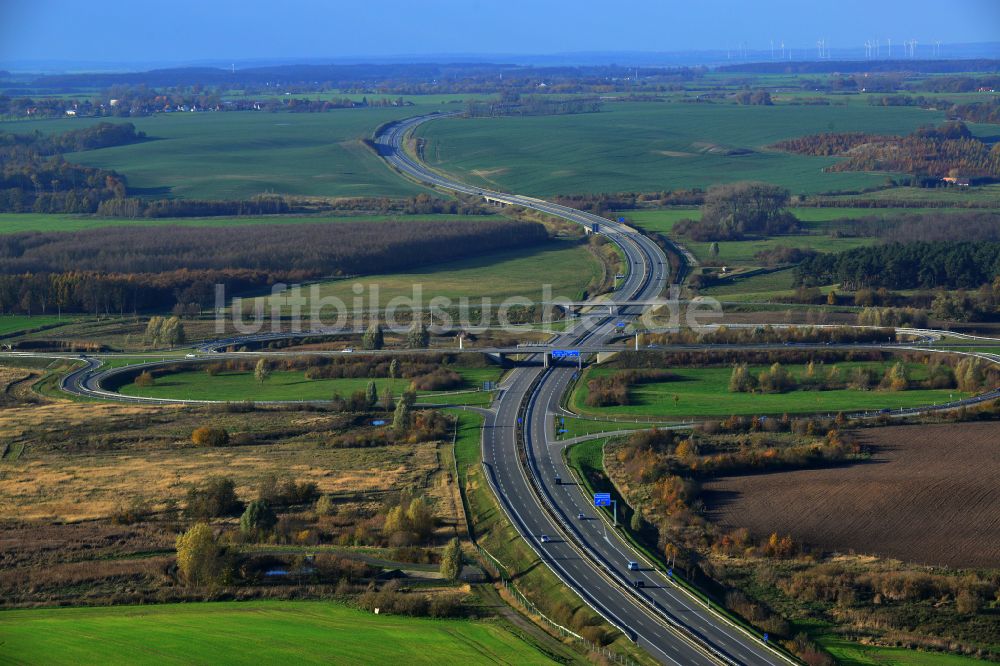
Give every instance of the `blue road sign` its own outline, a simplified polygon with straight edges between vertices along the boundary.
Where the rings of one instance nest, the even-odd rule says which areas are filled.
[[[372,426],[383,426],[387,423],[386,422],[385,420],[373,420],[371,423]]]
[[[556,432],[559,434],[563,434],[568,432],[568,430],[564,429],[560,429]]]
[[[523,420],[520,416],[517,420],[518,424],[523,424]]]
[[[667,575],[671,577],[673,573],[672,568],[669,568],[667,572]]]
[[[623,217],[619,217],[618,220],[619,223],[623,223],[625,222],[625,218]]]
[[[763,636],[763,642],[767,643],[769,640],[769,635],[768,633],[764,633]]]
[[[605,506],[611,506],[611,498],[610,493],[594,493],[594,506],[598,507]]]
[[[579,350],[564,350],[554,349],[552,352],[552,358],[578,358],[580,354]]]
[[[565,419],[564,417],[560,417],[560,423],[561,425],[565,423]]]
[[[627,323],[624,321],[619,321],[615,324],[618,328],[622,328],[626,327]]]

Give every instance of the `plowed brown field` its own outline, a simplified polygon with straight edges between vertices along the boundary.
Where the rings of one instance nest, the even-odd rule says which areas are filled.
[[[963,567],[1000,567],[1000,423],[975,423],[952,425],[898,426],[862,431],[857,436],[876,450],[871,461],[842,467],[729,477],[704,484],[704,495],[712,519],[726,528],[747,527],[757,538],[775,532],[792,535],[796,540],[833,551],[880,555],[917,563]]]

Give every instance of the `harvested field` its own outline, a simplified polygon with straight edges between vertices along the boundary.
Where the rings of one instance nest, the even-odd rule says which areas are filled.
[[[775,532],[790,534],[798,541],[835,551],[875,554],[923,564],[962,567],[1000,567],[1000,495],[996,492],[1000,479],[1000,429],[995,422],[925,426],[897,426],[859,432],[858,437],[876,450],[870,462],[842,467],[729,477],[704,484],[704,497],[713,520],[728,528],[747,527],[757,537]]]

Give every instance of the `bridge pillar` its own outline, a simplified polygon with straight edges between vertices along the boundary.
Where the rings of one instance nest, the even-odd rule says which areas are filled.
[[[548,352],[543,352],[543,367],[547,369],[550,365],[550,356]]]

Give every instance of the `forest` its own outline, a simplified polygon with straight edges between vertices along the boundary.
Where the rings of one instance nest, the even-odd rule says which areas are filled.
[[[831,235],[837,237],[873,237],[887,242],[948,241],[958,238],[969,241],[1000,241],[1000,215],[994,212],[978,211],[976,212],[960,212],[947,215],[925,214],[907,214],[891,217],[870,217],[836,220],[830,221]]]
[[[535,245],[547,241],[548,235],[542,224],[504,220],[485,220],[481,222],[385,222],[375,225],[362,222],[256,225],[250,238],[244,228],[214,227],[101,228],[75,232],[32,232],[0,236],[0,312],[36,313],[59,309],[98,312],[115,312],[173,306],[184,292],[196,287],[202,298],[211,298],[211,284],[223,282],[232,293],[283,281],[298,281],[336,275],[388,272],[489,252]]]
[[[1000,144],[991,146],[973,136],[962,121],[952,121],[937,127],[923,127],[904,137],[868,134],[860,132],[844,133],[826,133],[801,137],[776,143],[771,148],[804,155],[823,156],[842,156],[847,158],[829,167],[828,171],[883,171],[908,173],[918,178],[966,177],[987,180],[1000,178]]]
[[[0,132],[0,212],[49,212],[94,213],[102,201],[124,197],[127,189],[125,177],[115,172],[69,163],[60,156],[65,153],[129,144],[145,140],[145,134],[137,131],[131,123],[116,124],[100,123],[90,127],[53,135],[44,135],[38,132],[22,134]]]
[[[910,243],[894,243],[854,249],[838,253],[822,253],[809,257],[795,268],[795,277],[798,284],[810,286],[840,283],[844,290],[854,290],[866,287],[884,287],[888,289],[972,289],[991,282],[1000,272],[1000,242],[967,242],[921,241]]]

